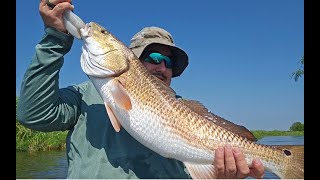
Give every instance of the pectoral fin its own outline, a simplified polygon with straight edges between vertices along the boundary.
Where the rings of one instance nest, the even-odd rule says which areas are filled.
[[[121,128],[121,125],[119,121],[112,110],[106,102],[105,105],[105,106],[110,120],[113,127],[116,132],[119,132]]]
[[[111,93],[113,97],[116,104],[121,108],[128,111],[132,109],[132,106],[130,98],[126,90],[118,80],[113,80],[112,83],[111,89]]]
[[[217,177],[217,175],[214,166],[211,164],[201,165],[203,164],[193,164],[185,162],[184,163],[190,174],[193,179],[216,179]]]

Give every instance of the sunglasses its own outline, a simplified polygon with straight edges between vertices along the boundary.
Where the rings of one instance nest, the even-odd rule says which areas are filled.
[[[170,69],[172,69],[173,65],[173,61],[167,56],[163,55],[159,53],[154,52],[152,53],[151,53],[145,58],[144,59],[145,62],[148,62],[152,64],[156,64],[156,65],[161,63],[163,61],[165,62],[165,66]]]

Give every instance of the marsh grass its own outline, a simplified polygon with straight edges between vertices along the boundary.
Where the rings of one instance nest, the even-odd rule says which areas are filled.
[[[66,139],[67,131],[63,132],[41,132],[32,130],[27,128],[23,126],[18,122],[16,122],[16,151],[25,151],[32,152],[39,151],[60,150],[64,150],[65,148]]]

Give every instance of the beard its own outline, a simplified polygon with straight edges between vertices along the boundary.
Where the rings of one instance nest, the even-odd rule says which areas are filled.
[[[163,73],[159,72],[155,72],[151,74],[155,76],[156,76],[156,77],[165,82],[167,79],[167,78]]]

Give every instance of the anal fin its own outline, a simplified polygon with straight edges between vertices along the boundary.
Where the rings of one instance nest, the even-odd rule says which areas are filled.
[[[193,179],[216,179],[217,175],[215,170],[214,165],[210,164],[202,165],[204,164],[193,164],[185,162],[184,163],[190,174]]]

